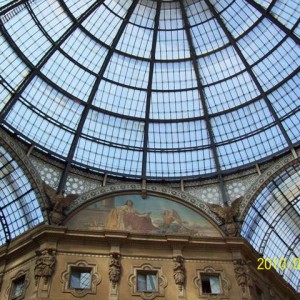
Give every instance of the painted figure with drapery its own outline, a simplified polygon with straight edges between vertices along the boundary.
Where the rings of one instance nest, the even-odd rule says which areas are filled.
[[[126,230],[132,230],[140,232],[147,232],[158,229],[152,223],[150,216],[151,213],[140,213],[136,211],[133,207],[133,201],[127,200],[124,204],[111,210],[108,216],[108,219],[106,227],[107,229]]]

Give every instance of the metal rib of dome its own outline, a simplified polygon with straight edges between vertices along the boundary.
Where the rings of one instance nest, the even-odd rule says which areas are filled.
[[[192,178],[199,176],[219,176],[266,160],[299,145],[300,126],[299,117],[299,66],[300,6],[297,1],[282,1],[180,0],[176,1],[124,0],[79,1],[74,0],[46,1],[39,0],[21,1],[4,1],[1,10],[0,60],[1,70],[1,118],[0,122],[7,128],[37,147],[65,161],[64,182],[71,166],[75,165],[103,172],[135,178],[162,179]]]

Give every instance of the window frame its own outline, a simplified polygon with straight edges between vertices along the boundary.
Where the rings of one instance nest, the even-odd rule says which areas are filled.
[[[75,266],[71,266],[70,270],[69,283],[69,287],[70,289],[87,290],[91,290],[92,284],[92,268],[80,267]],[[80,273],[80,275],[85,273],[88,274],[89,274],[89,287],[80,287],[82,286],[76,287],[72,286],[72,276],[74,272],[76,272]],[[81,277],[79,279],[79,284],[80,286]]]
[[[97,265],[95,264],[89,264],[87,261],[81,260],[78,261],[73,263],[67,263],[65,271],[61,274],[61,281],[63,285],[63,292],[66,293],[70,293],[75,297],[83,297],[87,295],[88,294],[96,294],[97,292],[97,285],[99,285],[101,281],[101,277],[97,272]],[[90,271],[90,287],[88,288],[80,288],[73,287],[71,286],[71,282],[72,270],[75,270]]]
[[[6,299],[13,300],[18,300],[25,299],[26,291],[29,285],[29,281],[28,270],[20,270],[15,276],[11,278],[11,281],[9,286],[7,290],[6,291]],[[16,283],[17,283],[22,280],[23,284],[22,293],[16,296],[13,295],[13,294],[16,289]]]
[[[149,293],[158,292],[158,275],[157,271],[149,270],[137,270],[136,283],[137,291],[146,293],[145,292]],[[147,289],[147,279],[151,276],[152,276],[155,275],[155,289]],[[139,286],[139,277],[141,276],[145,276],[146,282],[146,289],[140,289]]]

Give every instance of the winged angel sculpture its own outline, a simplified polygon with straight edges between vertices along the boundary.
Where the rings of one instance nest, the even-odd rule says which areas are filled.
[[[52,205],[52,210],[49,215],[51,223],[57,225],[61,224],[64,218],[63,211],[66,207],[68,207],[70,203],[76,199],[79,195],[75,194],[70,194],[65,196],[63,193],[57,193],[53,188],[46,184],[44,184],[44,190]]]
[[[213,204],[207,204],[211,211],[213,212],[219,217],[224,220],[225,224],[225,229],[226,233],[230,236],[235,236],[237,232],[237,227],[234,218],[238,215],[240,203],[242,202],[243,198],[242,196],[233,201],[230,207],[226,206],[227,207],[223,207],[219,205]]]

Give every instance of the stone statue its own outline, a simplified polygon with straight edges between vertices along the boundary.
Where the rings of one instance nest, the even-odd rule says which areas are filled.
[[[121,266],[120,259],[121,255],[118,253],[113,252],[113,253],[110,254],[111,259],[109,265],[109,279],[112,283],[112,287],[115,288],[116,284],[119,282],[121,273]]]
[[[41,251],[40,250],[36,250],[36,255],[37,255],[35,267],[34,271],[35,283],[37,286],[39,278],[44,278],[44,284],[47,284],[49,280],[54,272],[56,261],[55,254],[55,250],[53,249],[45,249]]]
[[[233,260],[234,265],[234,269],[238,284],[241,288],[243,293],[247,292],[246,291],[246,287],[248,286],[249,277],[248,272],[248,268],[247,263],[244,259]]]
[[[173,273],[173,277],[175,281],[175,284],[178,285],[180,291],[182,291],[185,281],[185,269],[183,264],[184,260],[182,256],[177,256],[173,258],[174,262]]]
[[[234,218],[238,215],[240,203],[242,202],[243,198],[242,196],[233,201],[231,207],[223,207],[219,205],[213,204],[207,204],[211,211],[215,213],[217,216],[224,220],[225,224],[225,229],[226,233],[230,236],[235,236],[237,233],[237,227]]]
[[[80,195],[72,194],[65,196],[61,193],[57,194],[55,190],[53,188],[46,184],[44,184],[44,190],[52,205],[52,210],[49,216],[52,224],[56,224],[57,225],[61,224],[64,218],[63,211],[66,207],[68,207],[70,203],[76,199]]]

